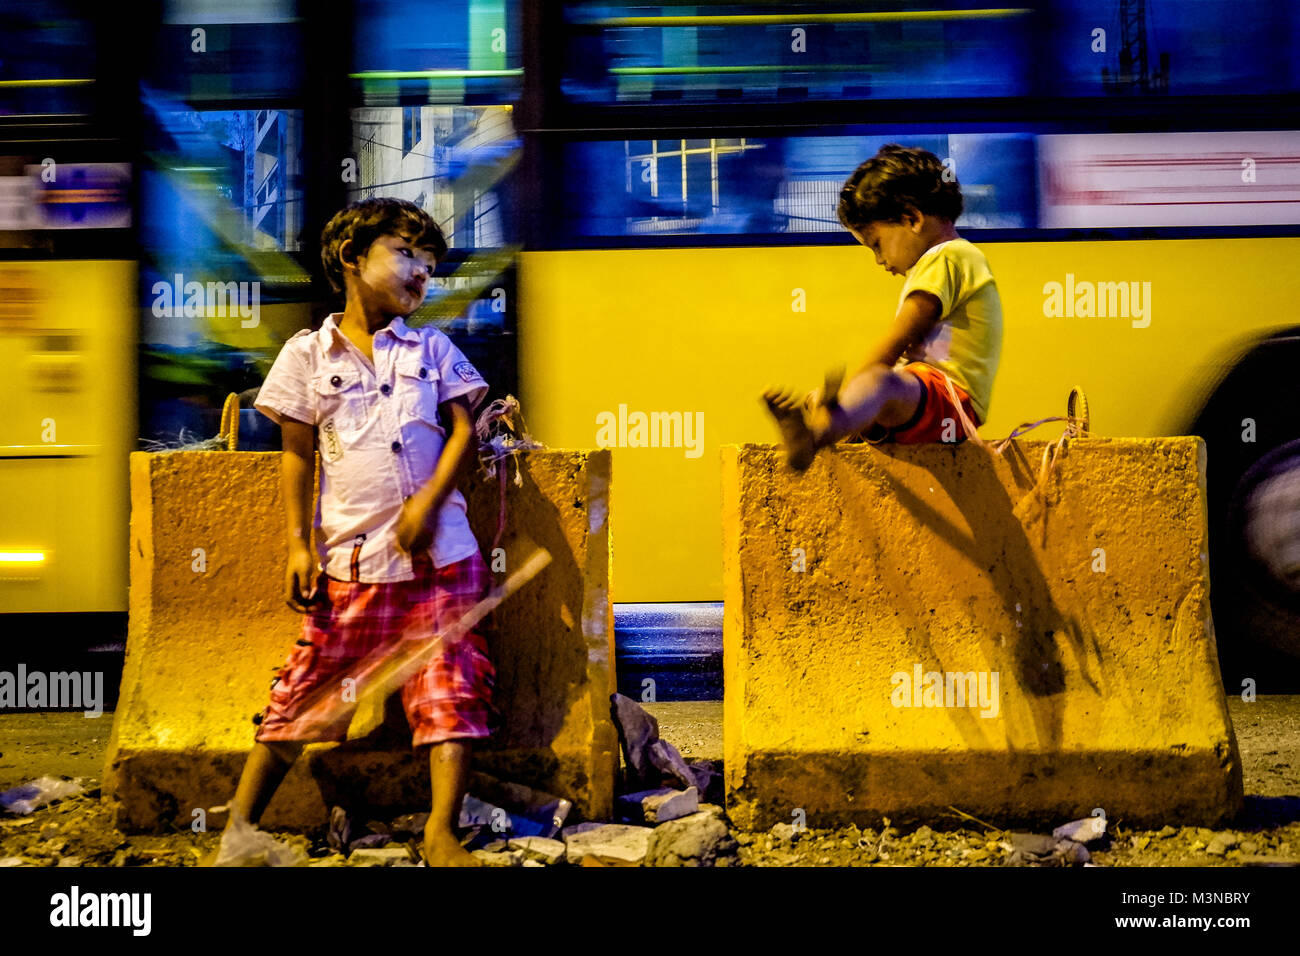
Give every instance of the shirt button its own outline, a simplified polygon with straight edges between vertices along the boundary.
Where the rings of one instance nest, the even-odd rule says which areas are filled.
[[[397,441],[394,441],[391,446],[393,452],[398,453],[401,451],[402,447],[401,443]]]
[[[387,384],[382,384],[380,390],[384,395],[388,395],[391,390],[390,386]]]
[[[342,380],[340,376],[334,375],[330,381],[332,386],[337,388],[342,384]]]
[[[423,379],[427,377],[427,368],[421,367],[419,371],[419,377]]]

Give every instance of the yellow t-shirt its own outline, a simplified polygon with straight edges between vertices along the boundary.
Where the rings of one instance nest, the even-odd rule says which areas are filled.
[[[959,238],[939,243],[926,251],[907,274],[899,302],[899,308],[913,291],[923,291],[935,295],[941,303],[940,320],[925,341],[907,351],[898,362],[920,361],[940,369],[969,394],[980,423],[987,422],[993,383],[999,363],[1002,338],[1002,310],[996,284],[984,254],[967,240]]]

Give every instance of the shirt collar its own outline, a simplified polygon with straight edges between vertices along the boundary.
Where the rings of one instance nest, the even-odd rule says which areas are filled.
[[[343,312],[336,312],[328,315],[322,323],[320,340],[322,352],[327,355],[330,349],[335,345],[344,347],[345,336],[338,327],[338,321],[342,318]],[[384,329],[380,329],[376,334],[388,330],[396,337],[409,342],[420,342],[420,337],[418,333],[405,324],[404,318],[399,316],[393,319]]]

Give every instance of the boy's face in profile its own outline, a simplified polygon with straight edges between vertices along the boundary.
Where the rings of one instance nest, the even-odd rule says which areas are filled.
[[[872,221],[861,231],[851,228],[850,231],[860,243],[875,254],[877,263],[892,274],[903,275],[912,267],[926,250],[927,244],[923,236],[924,219],[920,214],[914,215],[905,212],[902,222]]]
[[[415,245],[412,239],[402,234],[384,234],[375,240],[366,251],[357,257],[358,274],[353,289],[362,297],[363,303],[390,317],[410,315],[424,301],[427,284],[437,264],[437,260],[432,251]]]

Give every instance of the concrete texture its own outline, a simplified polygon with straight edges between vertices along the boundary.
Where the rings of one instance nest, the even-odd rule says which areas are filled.
[[[1002,822],[1062,822],[1101,809],[1132,824],[1169,819],[1211,823],[1233,816],[1242,801],[1242,768],[1218,672],[1208,597],[1204,443],[1194,438],[1132,440],[1091,438],[1070,443],[1041,499],[1030,496],[1044,442],[1024,442],[998,457],[974,446],[837,447],[797,477],[771,445],[723,448],[725,644],[724,746],[728,812],[741,828],[764,828],[804,816],[809,827],[938,819],[949,805]],[[917,667],[923,673],[971,673],[985,680],[991,707],[960,706],[960,698],[910,693]]]
[[[271,682],[299,634],[302,619],[283,603],[284,523],[277,453],[132,453],[130,628],[121,689],[104,770],[104,797],[117,802],[116,824],[126,832],[189,827],[194,809],[224,804],[232,794],[256,729],[250,718],[265,707]],[[505,723],[494,742],[476,748],[475,769],[572,799],[575,818],[611,814],[618,745],[607,700],[615,685],[608,521],[610,470],[609,452],[528,452],[521,460],[523,488],[508,485],[508,523],[502,544],[509,569],[540,545],[551,552],[552,564],[497,610],[489,641]],[[429,801],[429,765],[414,757],[400,702],[393,696],[384,725],[367,737],[344,744],[310,744],[269,806],[263,825],[298,830],[326,823],[328,806],[364,801],[377,807],[420,807]],[[474,531],[490,564],[500,485],[475,478],[462,482]]]

